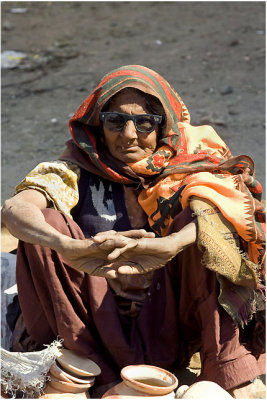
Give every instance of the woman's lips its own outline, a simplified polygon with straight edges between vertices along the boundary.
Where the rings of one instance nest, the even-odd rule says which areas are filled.
[[[135,151],[137,150],[137,146],[119,146],[119,150],[121,151],[128,152]]]

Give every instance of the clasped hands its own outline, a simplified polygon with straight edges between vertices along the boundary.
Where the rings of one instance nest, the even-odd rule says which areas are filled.
[[[109,231],[99,233],[91,239],[79,240],[72,239],[71,246],[61,252],[66,261],[73,267],[94,276],[99,276],[109,278],[116,278],[121,274],[142,274],[147,273],[162,267],[179,252],[181,246],[177,237],[178,234],[174,234],[164,237],[156,238],[154,233],[145,231],[144,229],[121,232]]]

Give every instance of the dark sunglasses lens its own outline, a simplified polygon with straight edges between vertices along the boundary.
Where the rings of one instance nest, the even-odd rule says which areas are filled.
[[[148,116],[138,116],[140,117],[136,117],[136,126],[138,130],[138,131],[142,132],[147,133],[151,132],[154,128],[155,126],[155,122],[153,118],[154,117]]]
[[[121,130],[123,127],[125,123],[123,116],[116,114],[111,114],[107,116],[105,120],[105,124],[107,128],[107,129],[114,130]]]

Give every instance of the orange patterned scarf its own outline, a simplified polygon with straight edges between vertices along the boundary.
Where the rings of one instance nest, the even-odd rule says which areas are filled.
[[[94,91],[90,94],[70,120],[70,128],[73,140],[68,143],[68,150],[63,153],[61,159],[73,161],[82,167],[107,179],[125,184],[143,186],[139,198],[140,204],[146,213],[152,228],[158,235],[166,235],[170,224],[181,209],[189,205],[190,197],[196,196],[210,200],[233,225],[240,236],[248,245],[248,253],[251,261],[262,264],[264,250],[264,223],[265,211],[260,201],[262,189],[260,184],[254,179],[254,164],[250,157],[244,155],[233,157],[226,145],[211,126],[191,126],[189,113],[181,98],[164,78],[150,69],[136,64],[116,69],[104,77]],[[115,94],[126,87],[133,87],[158,98],[163,106],[166,120],[162,137],[155,152],[150,156],[137,162],[126,165],[112,158],[109,153],[100,143],[101,134],[99,113],[105,103]]]

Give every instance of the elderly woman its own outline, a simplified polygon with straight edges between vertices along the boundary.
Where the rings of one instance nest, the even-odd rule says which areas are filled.
[[[13,235],[20,239],[17,258],[17,281],[20,305],[27,332],[27,343],[31,342],[31,349],[50,342],[59,335],[63,339],[65,347],[88,357],[100,366],[102,373],[96,380],[94,396],[99,396],[111,385],[118,381],[120,369],[129,364],[150,364],[169,369],[187,363],[193,353],[200,350],[202,369],[198,380],[214,381],[227,390],[245,385],[264,372],[264,342],[260,333],[263,326],[263,264],[264,236],[260,185],[254,178],[254,164],[248,156],[232,157],[228,148],[211,126],[192,126],[187,108],[179,96],[164,78],[146,67],[132,65],[117,69],[106,75],[70,120],[71,139],[58,161],[40,163],[17,187],[15,196],[5,202],[2,215],[3,221]]]

